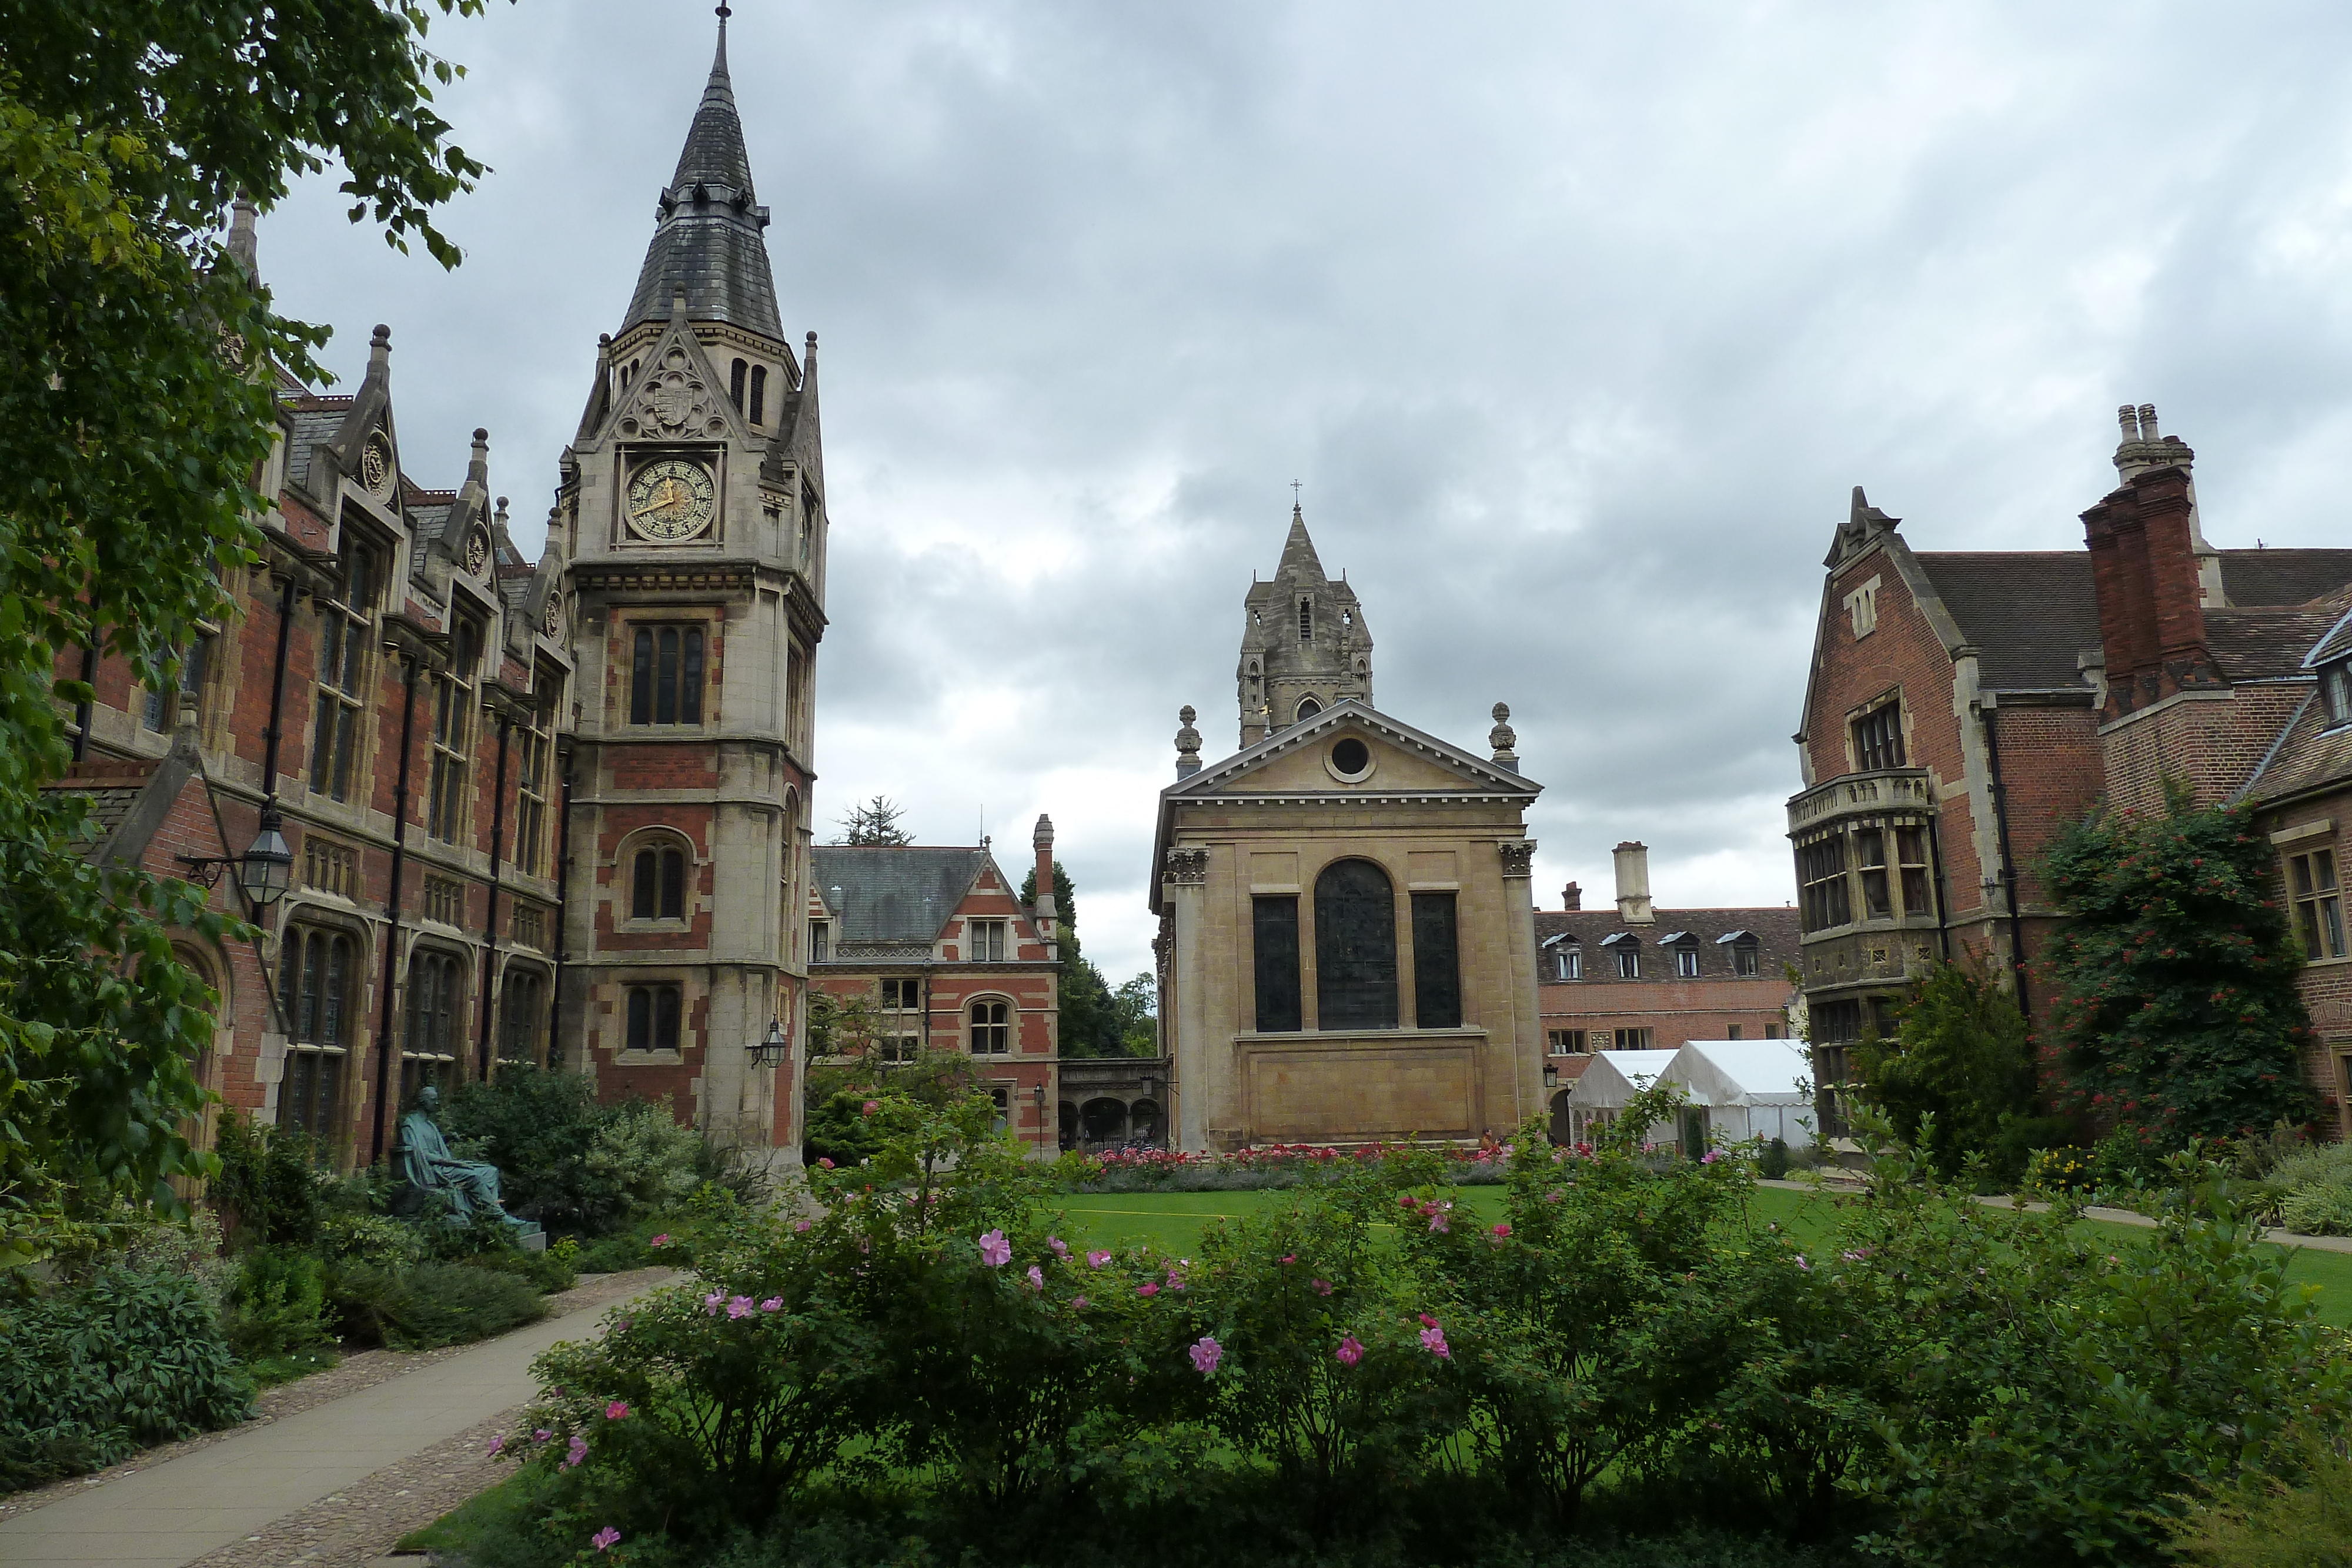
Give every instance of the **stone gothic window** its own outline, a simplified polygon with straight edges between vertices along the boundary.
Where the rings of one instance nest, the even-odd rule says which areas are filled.
[[[1322,710],[1320,703],[1314,697],[1310,696],[1301,700],[1295,716],[1295,722],[1303,723],[1319,714]]]
[[[446,1094],[452,1085],[465,986],[463,964],[456,956],[430,949],[418,951],[411,959],[406,999],[405,1036],[402,1065],[402,1103],[410,1103],[426,1084],[434,1085]]]
[[[298,925],[290,927],[281,954],[279,980],[289,1038],[278,1110],[278,1125],[329,1141],[332,1139],[344,1064],[349,1051],[352,988],[359,977],[358,949],[349,935]]]
[[[738,358],[732,361],[730,382],[730,399],[740,413],[745,407],[746,389],[749,366],[745,360]]]
[[[1296,895],[1258,895],[1254,900],[1254,961],[1255,988],[1255,1027],[1259,1032],[1288,1032],[1301,1030],[1300,952],[1298,932],[1298,901]]]
[[[1311,601],[1301,599],[1298,608],[1298,622],[1301,644],[1311,643],[1313,633]]]
[[[750,388],[749,422],[755,425],[764,425],[764,405],[768,371],[764,366],[753,365],[750,376]]]
[[[1399,1014],[1394,895],[1388,874],[1372,862],[1342,860],[1326,868],[1317,880],[1314,909],[1318,968],[1318,1028],[1327,1030],[1396,1029]]]

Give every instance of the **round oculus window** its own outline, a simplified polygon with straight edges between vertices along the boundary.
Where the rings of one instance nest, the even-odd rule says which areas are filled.
[[[1368,747],[1360,739],[1351,737],[1341,739],[1334,745],[1329,754],[1332,769],[1342,776],[1360,777],[1370,769],[1371,759]]]

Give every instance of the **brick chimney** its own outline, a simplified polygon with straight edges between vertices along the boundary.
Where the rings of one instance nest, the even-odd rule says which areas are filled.
[[[1628,925],[1648,925],[1655,921],[1650,894],[1645,844],[1629,841],[1619,843],[1614,850],[1617,905],[1621,919]]]
[[[2119,410],[2126,436],[2115,459],[2124,484],[2084,515],[2098,609],[2107,694],[2101,718],[2106,723],[2186,690],[2222,688],[2225,684],[2205,641],[2206,560],[2210,552],[2199,533],[2190,469],[2193,454],[2178,437],[2157,439],[2154,407]]]
[[[1581,893],[1580,886],[1578,883],[1571,881],[1566,884],[1563,890],[1563,909],[1568,912],[1579,912],[1581,907]]]
[[[1035,896],[1032,908],[1032,920],[1045,942],[1049,961],[1058,956],[1058,912],[1055,899],[1053,851],[1055,833],[1049,814],[1040,813],[1032,836],[1035,856]]]

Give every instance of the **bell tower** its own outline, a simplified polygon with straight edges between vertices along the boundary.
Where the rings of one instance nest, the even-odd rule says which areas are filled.
[[[1241,744],[1244,748],[1347,697],[1371,705],[1370,636],[1350,586],[1327,578],[1296,502],[1288,533],[1273,580],[1253,582],[1245,601],[1245,622],[1237,673]]]
[[[561,1046],[567,1067],[595,1078],[601,1098],[667,1099],[676,1116],[723,1140],[796,1161],[807,983],[803,930],[811,833],[814,664],[823,630],[826,528],[814,331],[797,352],[784,336],[765,238],[770,209],[758,204],[726,57],[727,5],[720,5],[717,54],[672,178],[657,197],[655,231],[618,331],[599,340],[595,374],[576,435],[562,455],[549,542],[561,568],[545,621],[568,626],[578,673],[575,736],[565,777],[568,814]]]

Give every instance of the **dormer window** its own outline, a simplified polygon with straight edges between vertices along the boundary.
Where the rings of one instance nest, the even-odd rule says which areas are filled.
[[[1620,932],[1603,939],[1602,945],[1615,953],[1617,978],[1624,979],[1639,979],[1641,976],[1639,939],[1629,932]]]
[[[1556,949],[1553,957],[1553,965],[1556,979],[1563,981],[1579,981],[1582,978],[1581,946],[1568,944]]]
[[[2323,673],[2321,680],[2330,726],[2352,722],[2352,660],[2336,663]]]

